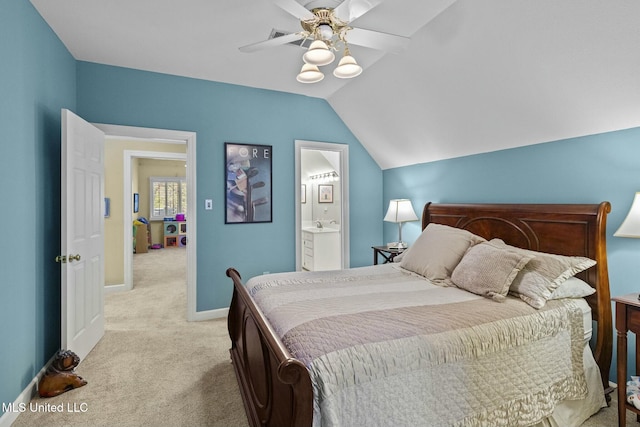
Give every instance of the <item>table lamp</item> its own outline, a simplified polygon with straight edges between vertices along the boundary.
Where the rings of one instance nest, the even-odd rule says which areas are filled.
[[[617,237],[636,238],[640,238],[640,192],[636,192],[632,205],[626,217],[618,229],[613,235]],[[640,301],[640,294],[638,298]]]
[[[618,229],[614,234],[614,236],[619,237],[640,238],[640,192],[636,192],[632,205],[626,217],[621,225]]]
[[[402,241],[402,224],[405,222],[414,221],[418,220],[410,200],[408,199],[391,199],[389,205],[387,212],[384,218],[384,221],[389,222],[398,223],[398,242],[392,242],[387,245],[388,248],[396,248],[401,249],[407,247],[406,243]]]

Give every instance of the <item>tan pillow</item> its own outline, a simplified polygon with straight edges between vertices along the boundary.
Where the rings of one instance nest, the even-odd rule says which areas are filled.
[[[585,257],[571,256],[565,256],[522,249],[507,245],[501,239],[494,239],[489,242],[495,246],[527,254],[532,254],[535,258],[530,261],[515,278],[510,288],[510,293],[518,296],[535,308],[542,308],[550,298],[554,290],[562,283],[576,274],[591,267],[597,263],[593,260]]]
[[[401,267],[421,275],[436,283],[445,283],[469,247],[486,240],[465,230],[439,224],[431,223],[425,229],[415,242],[404,254],[400,263]]]
[[[470,248],[454,270],[451,279],[456,286],[473,293],[499,301],[504,301],[512,282],[524,266],[532,259],[533,255],[498,248],[488,243],[480,243]]]

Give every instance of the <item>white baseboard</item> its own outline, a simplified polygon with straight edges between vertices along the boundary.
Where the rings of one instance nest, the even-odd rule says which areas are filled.
[[[29,403],[36,394],[38,385],[42,377],[52,362],[55,357],[55,353],[51,358],[32,380],[12,404],[13,410],[6,411],[0,418],[0,427],[10,427],[17,419],[21,412],[18,408],[24,407],[28,407]]]
[[[126,291],[127,289],[125,284],[119,284],[117,285],[105,285],[104,288],[104,294],[107,294]]]
[[[203,311],[198,311],[193,314],[191,319],[188,320],[193,321],[200,321],[209,320],[227,317],[229,308],[224,308],[220,309],[211,310]]]

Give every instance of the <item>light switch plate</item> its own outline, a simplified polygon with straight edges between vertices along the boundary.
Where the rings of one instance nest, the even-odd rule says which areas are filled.
[[[205,210],[212,210],[213,206],[213,204],[212,199],[206,199],[205,202]]]

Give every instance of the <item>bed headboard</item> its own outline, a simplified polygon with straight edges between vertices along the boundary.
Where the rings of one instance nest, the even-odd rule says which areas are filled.
[[[588,257],[597,261],[595,266],[577,275],[596,289],[596,293],[586,299],[592,309],[593,318],[597,323],[594,356],[600,368],[603,384],[606,390],[610,389],[608,380],[612,354],[613,331],[606,248],[606,216],[612,210],[609,201],[598,204],[437,204],[429,202],[424,206],[422,220],[423,229],[430,223],[438,223],[464,229],[487,239],[500,238],[510,245],[532,250],[563,255]]]

